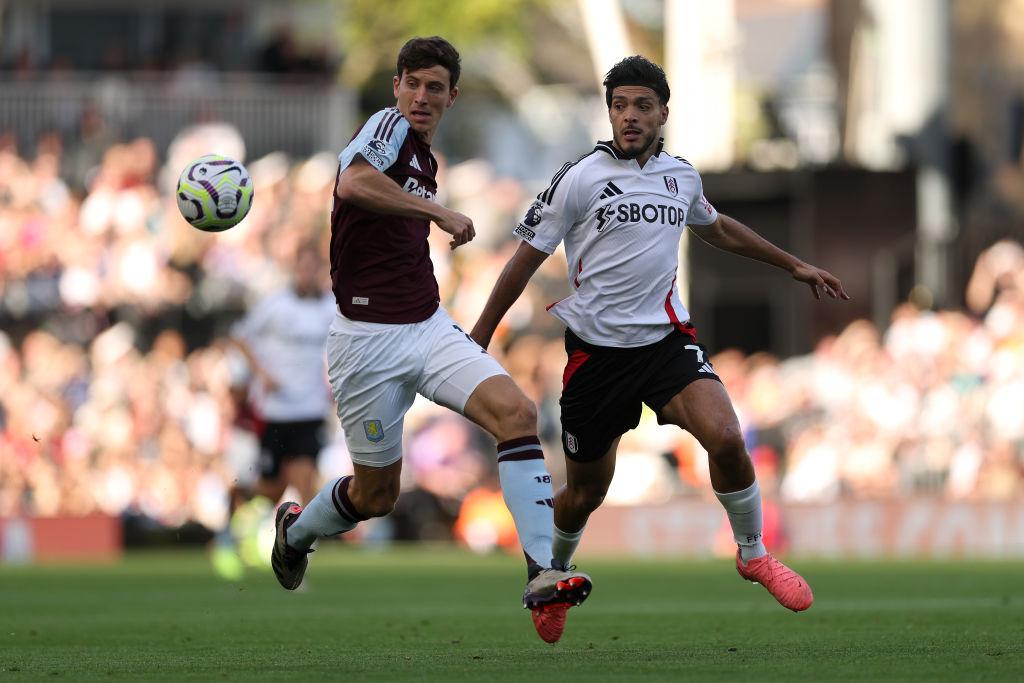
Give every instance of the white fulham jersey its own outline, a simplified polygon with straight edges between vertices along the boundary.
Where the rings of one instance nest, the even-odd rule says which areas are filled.
[[[279,386],[272,392],[261,386],[255,389],[254,402],[262,417],[271,423],[320,419],[327,415],[330,399],[324,356],[324,344],[336,312],[334,297],[328,292],[315,297],[300,297],[289,287],[264,297],[232,331],[233,335],[242,339],[251,347],[258,360]]]
[[[548,310],[584,341],[600,346],[635,347],[657,342],[689,318],[675,287],[679,242],[685,225],[707,225],[717,221],[718,213],[703,195],[700,176],[689,162],[662,151],[660,140],[657,153],[641,168],[635,160],[621,157],[609,141],[598,143],[594,150],[574,163],[566,163],[532,205],[513,234],[544,253],[552,254],[563,239],[565,244],[572,295],[550,306]]]

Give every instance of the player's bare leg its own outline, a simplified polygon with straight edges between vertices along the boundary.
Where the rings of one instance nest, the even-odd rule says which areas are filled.
[[[319,490],[318,481],[318,472],[315,459],[306,457],[293,457],[285,460],[282,464],[282,478],[288,486],[294,487],[298,491],[303,504],[307,503],[312,500]]]
[[[738,547],[736,559],[737,570],[742,578],[762,585],[784,606],[795,611],[806,610],[814,602],[811,588],[801,576],[772,556],[763,545],[761,499],[752,462],[746,450],[738,420],[726,390],[720,382],[710,379],[697,379],[670,400],[660,411],[662,419],[690,431],[708,453],[712,485],[729,518]]]
[[[493,435],[498,442],[498,468],[504,499],[513,517],[528,566],[528,582],[523,598],[524,607],[530,608],[537,633],[548,643],[556,642],[564,631],[565,613],[569,606],[581,603],[590,592],[591,582],[587,575],[564,568],[553,569],[551,561],[553,518],[553,496],[550,476],[546,468],[537,433],[536,407],[507,375],[496,375],[485,380],[473,391],[462,413]]]
[[[579,462],[566,458],[566,484],[555,496],[554,526],[565,534],[574,534],[582,531],[591,513],[601,505],[614,475],[617,449],[620,439],[616,438],[603,456],[596,460],[588,462]],[[555,560],[563,564],[569,564],[576,546],[574,545],[563,555],[555,550]]]
[[[257,482],[254,488],[254,493],[267,499],[270,505],[272,505],[281,499],[287,487],[287,482],[284,476],[280,475],[274,479],[260,478]]]
[[[394,508],[400,492],[402,460],[383,467],[374,467],[354,463],[354,475],[348,490],[349,497],[355,508],[354,512],[366,517],[380,517],[389,514]]]

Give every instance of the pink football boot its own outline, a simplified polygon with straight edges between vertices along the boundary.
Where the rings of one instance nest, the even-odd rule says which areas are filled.
[[[737,550],[736,562],[737,570],[741,577],[749,581],[761,584],[783,606],[796,612],[804,611],[813,604],[813,594],[811,588],[801,576],[774,557],[770,553],[744,564]]]

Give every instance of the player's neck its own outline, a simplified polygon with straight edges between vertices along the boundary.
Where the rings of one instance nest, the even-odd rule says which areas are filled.
[[[639,167],[643,168],[650,159],[658,154],[661,150],[660,137],[656,136],[654,140],[641,152],[635,155],[630,155],[622,151],[621,147],[613,140],[612,146],[620,158],[632,160],[636,161]]]
[[[437,128],[422,132],[413,130],[412,132],[425,144],[429,146],[431,145],[433,136],[436,131]]]
[[[643,168],[650,159],[654,156],[655,150],[653,145],[647,149],[640,155],[635,158],[635,160],[640,168]]]

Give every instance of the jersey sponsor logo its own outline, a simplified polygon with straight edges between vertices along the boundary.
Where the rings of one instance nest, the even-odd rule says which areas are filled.
[[[417,156],[413,154],[410,161],[410,166],[422,172],[422,168],[419,163]]]
[[[668,176],[663,176],[666,187],[670,193],[674,196],[678,195],[678,185],[677,181],[674,177]]]
[[[412,194],[426,199],[430,201],[435,201],[435,193],[428,188],[420,184],[416,178],[409,177],[403,186],[403,190]]]
[[[665,226],[681,226],[685,224],[686,218],[686,210],[673,205],[657,204],[622,203],[599,207],[596,213],[597,224],[597,232],[602,233],[615,222],[622,224],[637,224],[641,222],[652,224],[659,223]]]
[[[536,237],[536,233],[532,230],[522,223],[520,223],[514,230],[514,234],[519,237],[527,241],[532,241]]]
[[[714,213],[714,208],[706,198],[702,194],[701,199],[702,205],[706,213],[710,215]]]
[[[568,432],[565,432],[566,449],[570,452],[574,454],[578,452],[578,442],[575,436]]]
[[[380,420],[367,420],[363,422],[364,432],[368,441],[373,442],[380,442],[384,437],[384,432],[382,424]]]
[[[352,297],[352,305],[369,305],[369,297]]]
[[[383,171],[386,167],[385,159],[382,155],[386,153],[386,148],[382,142],[374,140],[363,147],[360,153],[369,163],[379,170]],[[385,148],[383,150],[379,149],[378,145]]]

